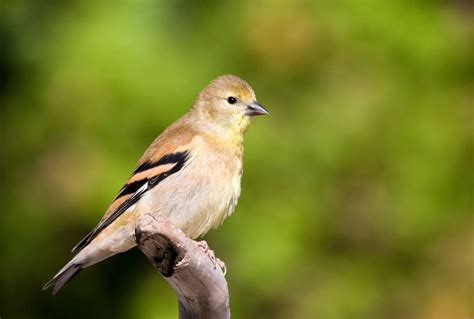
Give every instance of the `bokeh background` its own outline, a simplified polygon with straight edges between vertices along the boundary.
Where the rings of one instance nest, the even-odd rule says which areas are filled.
[[[374,318],[465,319],[473,317],[473,117],[473,8],[469,1],[240,1],[209,1],[200,4],[181,1],[72,1],[2,0],[0,4],[0,111],[1,121],[0,318],[177,318],[175,294],[137,249],[115,257],[82,272],[55,297],[40,288],[71,256],[69,251],[98,221],[143,152],[156,135],[188,109],[197,93],[214,77],[227,73],[239,75],[253,86],[261,103],[271,111],[271,116],[257,118],[247,133],[241,199],[233,216],[205,237],[218,256],[227,263],[232,313],[235,318]]]

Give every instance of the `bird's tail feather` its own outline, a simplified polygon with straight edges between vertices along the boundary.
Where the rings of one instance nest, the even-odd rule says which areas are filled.
[[[82,269],[80,264],[73,263],[69,263],[71,264],[68,264],[62,269],[49,281],[43,286],[43,290],[45,290],[52,286],[54,286],[52,295],[53,294],[54,295],[70,280]]]

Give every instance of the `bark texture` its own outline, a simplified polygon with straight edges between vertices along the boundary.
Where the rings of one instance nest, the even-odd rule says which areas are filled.
[[[175,290],[178,299],[179,315],[180,319],[201,318],[230,318],[228,286],[223,273],[196,242],[187,237],[183,232],[176,228],[165,218],[155,217],[150,214],[146,214],[139,219],[135,231],[136,241],[140,250],[144,253],[155,268]]]

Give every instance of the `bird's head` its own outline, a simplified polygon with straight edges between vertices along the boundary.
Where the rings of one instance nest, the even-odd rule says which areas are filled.
[[[254,91],[247,82],[233,75],[223,75],[210,82],[201,92],[198,96],[193,107],[206,122],[226,133],[243,135],[250,123],[250,118],[259,115],[265,115],[270,113],[264,107],[257,102]]]

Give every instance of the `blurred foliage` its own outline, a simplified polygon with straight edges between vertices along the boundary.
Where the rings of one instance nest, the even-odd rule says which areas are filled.
[[[0,317],[5,318],[177,318],[175,295],[137,250],[119,255],[82,272],[56,298],[40,291],[43,284],[70,258],[69,250],[94,226],[148,144],[177,117],[186,112],[196,94],[214,77],[227,73],[239,75],[253,86],[260,101],[273,115],[256,119],[246,135],[245,171],[240,202],[234,215],[218,230],[205,237],[218,256],[227,263],[233,317],[238,318],[472,318],[473,256],[473,75],[473,8],[468,1],[294,1],[207,1],[201,4],[182,1],[71,1],[3,0],[0,4],[0,108],[2,148],[0,186],[3,211],[0,222]]]

